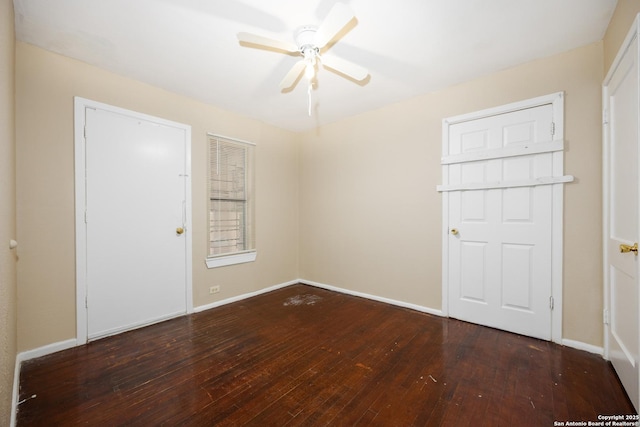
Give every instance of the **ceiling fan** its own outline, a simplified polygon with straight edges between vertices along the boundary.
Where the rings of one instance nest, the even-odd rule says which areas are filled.
[[[345,3],[335,3],[323,22],[320,26],[306,25],[297,28],[294,33],[294,43],[277,40],[241,31],[237,36],[241,44],[257,47],[267,48],[302,57],[302,59],[296,62],[280,83],[279,87],[282,91],[294,88],[303,71],[310,83],[309,90],[316,71],[316,67],[318,63],[325,67],[354,80],[363,81],[369,74],[366,69],[349,61],[333,56],[320,56],[332,46],[331,42],[344,31],[349,31],[348,25],[356,20],[353,12]]]

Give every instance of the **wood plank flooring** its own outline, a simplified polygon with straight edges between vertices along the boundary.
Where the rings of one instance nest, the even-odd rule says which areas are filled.
[[[599,356],[530,338],[303,285],[296,285],[204,312],[171,320],[30,361],[21,366],[18,426],[153,426],[157,425],[222,426],[369,426],[553,426],[555,421],[598,421],[598,415],[635,414],[610,364]]]

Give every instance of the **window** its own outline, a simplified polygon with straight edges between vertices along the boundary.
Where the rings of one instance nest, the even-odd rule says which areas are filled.
[[[256,255],[254,240],[254,196],[253,181],[254,145],[250,143],[216,135],[208,134],[209,148],[209,248],[207,262],[208,268],[253,261]]]

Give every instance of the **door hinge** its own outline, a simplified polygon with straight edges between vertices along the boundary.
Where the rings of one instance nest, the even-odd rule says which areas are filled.
[[[554,300],[553,296],[550,296],[549,299],[549,306],[552,311],[554,308]]]
[[[602,124],[604,125],[608,125],[609,121],[609,113],[607,108],[604,108],[602,114]]]
[[[84,221],[86,225],[88,222],[88,215],[87,210],[85,210],[84,215]]]
[[[85,297],[85,308],[88,309],[88,297]]]
[[[609,317],[609,311],[608,309],[604,309],[603,312],[603,324],[608,325],[609,325],[610,320]]]
[[[551,122],[551,135],[554,136],[555,134],[555,123],[553,122]]]

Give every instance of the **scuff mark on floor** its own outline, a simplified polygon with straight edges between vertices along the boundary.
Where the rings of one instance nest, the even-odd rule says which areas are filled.
[[[285,306],[290,306],[311,305],[315,305],[319,301],[323,299],[322,297],[315,295],[307,294],[302,295],[297,295],[289,298],[282,304]]]
[[[361,363],[356,363],[356,365],[354,366],[361,368],[371,371],[372,371],[372,368]]]
[[[209,391],[205,389],[205,388],[201,386],[200,388],[207,394],[211,402],[214,402],[214,400],[212,396],[209,392]]]

